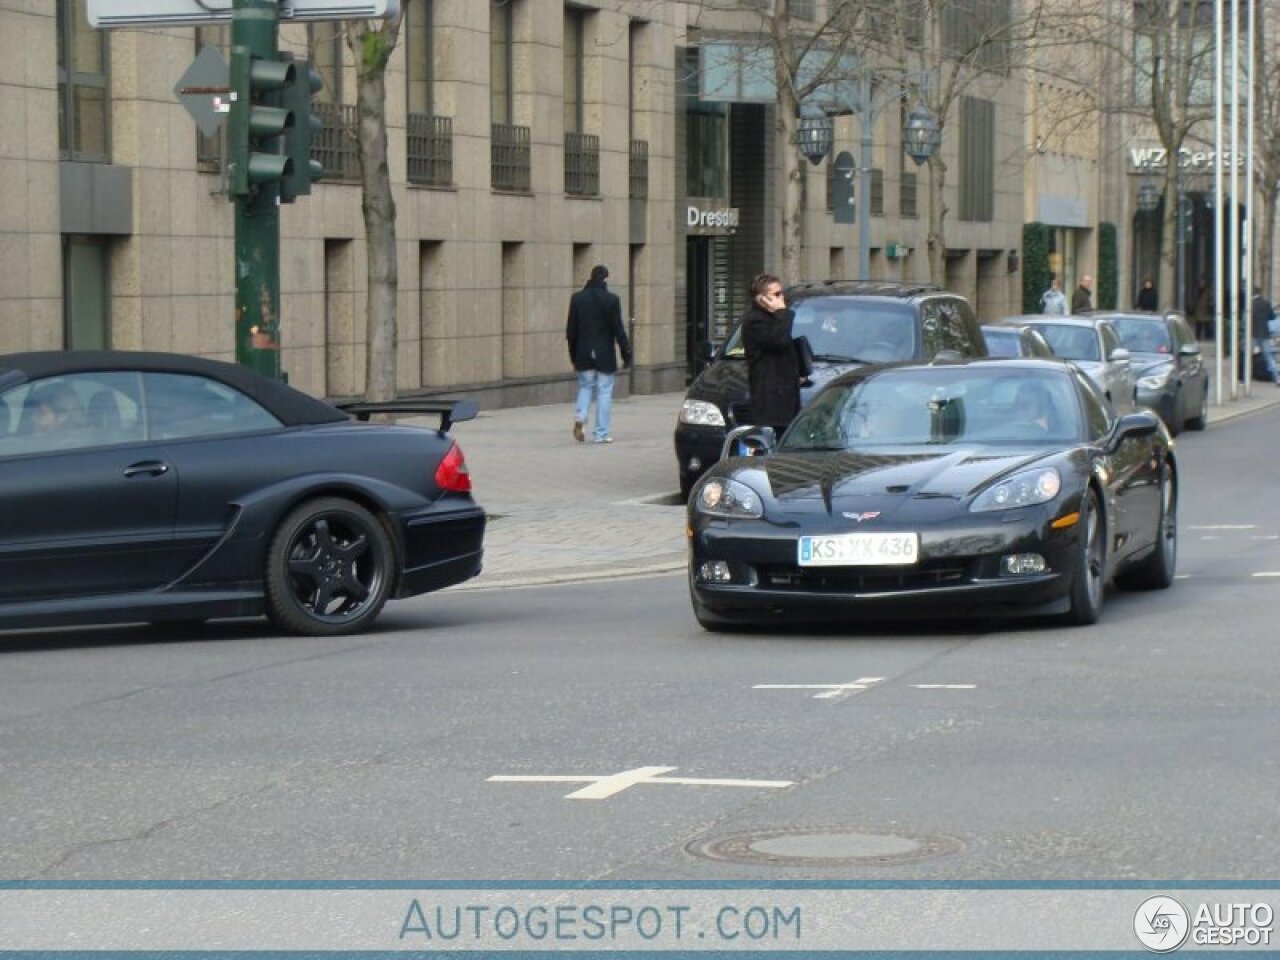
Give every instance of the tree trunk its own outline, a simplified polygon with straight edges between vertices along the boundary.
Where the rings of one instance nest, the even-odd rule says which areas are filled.
[[[357,67],[358,142],[363,193],[362,206],[367,248],[366,367],[365,400],[390,400],[396,397],[398,265],[397,261],[396,210],[390,182],[386,120],[386,67],[397,40],[402,13],[372,29],[368,21],[356,20],[351,23],[346,37]]]
[[[784,94],[779,98],[776,128],[783,158],[784,179],[782,204],[781,259],[778,272],[784,285],[805,279],[802,260],[804,229],[803,182],[805,172],[802,168],[803,158],[794,142],[797,123],[795,98]]]
[[[946,287],[945,256],[945,218],[948,211],[945,202],[946,163],[938,153],[928,160],[930,189],[929,226],[927,238],[927,256],[929,267],[929,281],[941,287]]]

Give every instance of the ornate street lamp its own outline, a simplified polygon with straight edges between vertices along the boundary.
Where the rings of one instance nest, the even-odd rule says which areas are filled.
[[[821,108],[805,104],[802,108],[795,136],[795,143],[803,154],[816,166],[831,152],[834,139],[833,121]]]
[[[904,152],[914,160],[917,166],[922,165],[937,153],[941,144],[941,130],[933,114],[922,104],[918,104],[909,114],[903,127],[902,138]]]

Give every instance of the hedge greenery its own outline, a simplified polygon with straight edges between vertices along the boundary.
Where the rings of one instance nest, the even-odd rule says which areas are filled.
[[[1118,267],[1117,232],[1115,224],[1108,222],[1102,222],[1099,227],[1097,306],[1100,309],[1114,310],[1118,304]]]
[[[1026,314],[1041,313],[1040,298],[1049,285],[1050,279],[1049,259],[1050,237],[1050,229],[1046,224],[1039,222],[1024,223],[1022,243],[1022,272],[1023,294],[1022,311]]]

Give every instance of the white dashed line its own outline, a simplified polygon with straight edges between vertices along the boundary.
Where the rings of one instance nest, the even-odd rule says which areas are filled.
[[[910,686],[917,689],[928,690],[942,689],[945,690],[967,690],[976,689],[976,684],[911,684]]]
[[[801,690],[819,690],[823,692],[814,695],[814,699],[834,699],[856,691],[865,690],[872,684],[882,681],[883,677],[863,677],[853,682],[843,683],[801,684],[755,684],[752,689]]]

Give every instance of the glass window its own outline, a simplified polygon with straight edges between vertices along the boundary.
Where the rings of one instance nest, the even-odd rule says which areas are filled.
[[[1171,352],[1172,345],[1168,327],[1162,319],[1131,317],[1118,317],[1114,323],[1114,328],[1122,346],[1134,353],[1154,353],[1167,354]]]
[[[495,0],[490,7],[490,77],[491,99],[491,124],[513,124],[512,62],[513,26],[512,0],[506,0],[500,3]]]
[[[67,349],[108,349],[110,344],[108,265],[108,246],[104,238],[69,236],[64,239],[63,255],[64,275],[64,336]]]
[[[1107,359],[1111,357],[1112,352],[1120,346],[1120,341],[1113,327],[1107,323],[1099,323],[1098,328],[1102,343],[1102,355],[1103,359]]]
[[[1100,360],[1098,335],[1090,327],[1061,324],[1037,324],[1037,328],[1048,342],[1055,355],[1064,359],[1095,362]]]
[[[409,113],[429,115],[434,113],[434,0],[417,0],[406,7],[404,20],[407,72],[407,103]]]
[[[957,351],[963,356],[980,355],[980,351],[972,341],[970,333],[974,323],[970,309],[965,302],[949,298],[938,298],[925,301],[921,307],[924,356],[933,357],[943,350]]]
[[[581,9],[570,7],[564,10],[563,58],[564,62],[563,94],[565,132],[582,133],[583,120],[584,60],[585,13]]]
[[[57,65],[60,153],[63,158],[80,161],[105,162],[109,159],[109,121],[107,91],[107,31],[96,30],[89,25],[85,3],[80,0],[57,0]]]
[[[105,446],[132,442],[142,439],[143,427],[140,404],[140,377],[137,373],[105,372],[52,377],[20,385],[0,395],[0,456]]]
[[[146,414],[150,438],[163,440],[218,435],[252,433],[281,427],[280,421],[248,396],[222,383],[199,376],[176,374],[146,373],[144,377],[146,392]]]
[[[1090,378],[1078,370],[1073,370],[1083,405],[1089,440],[1096,442],[1100,440],[1110,432],[1114,418],[1109,404]]]
[[[314,22],[307,25],[308,55],[312,66],[322,78],[323,86],[315,95],[316,102],[332,105],[339,105],[343,103],[342,39],[340,22]]]

